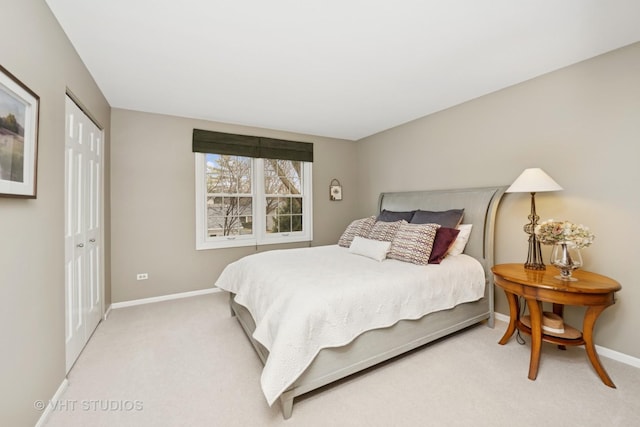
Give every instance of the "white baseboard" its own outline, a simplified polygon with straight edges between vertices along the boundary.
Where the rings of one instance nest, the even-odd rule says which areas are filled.
[[[38,401],[34,402],[34,406],[38,409],[37,405],[41,403],[44,408],[43,412],[34,427],[41,427],[45,426],[49,416],[55,407],[60,398],[68,386],[68,379],[64,378],[60,386],[59,386],[51,400],[47,402],[41,401],[43,402]]]
[[[637,368],[640,368],[640,359],[608,348],[597,345],[595,345],[597,351],[599,355],[606,357]],[[495,319],[504,322],[509,323],[510,317],[501,313],[495,312]]]
[[[494,312],[495,319],[501,321],[508,323],[509,323],[510,319],[511,318],[507,315],[501,314],[503,313]]]
[[[112,309],[116,309],[146,304],[159,302],[178,299],[215,293],[222,291],[218,288],[210,288],[206,289],[166,295],[141,299],[127,301],[114,303],[111,304],[108,311]]]
[[[597,345],[595,345],[597,353],[601,356],[607,357],[609,358],[631,366],[638,368],[640,368],[640,359],[608,348]]]
[[[109,306],[106,310],[103,316],[103,320],[107,320],[108,317],[112,309],[112,305],[109,305]]]

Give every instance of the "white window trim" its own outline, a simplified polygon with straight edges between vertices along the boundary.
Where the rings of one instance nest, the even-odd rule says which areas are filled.
[[[264,188],[264,170],[261,158],[252,162],[253,167],[252,172],[253,179],[252,192],[254,200],[253,206],[254,234],[246,236],[230,236],[215,238],[207,238],[207,219],[205,173],[205,153],[195,153],[195,180],[196,242],[196,250],[201,250],[276,244],[311,241],[313,237],[312,176],[312,162],[303,162],[303,231],[299,232],[279,233],[266,233],[264,221],[265,221],[264,208],[265,201]]]

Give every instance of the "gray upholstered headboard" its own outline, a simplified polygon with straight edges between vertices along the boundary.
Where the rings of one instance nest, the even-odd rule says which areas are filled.
[[[464,252],[480,261],[485,269],[485,273],[492,297],[493,291],[493,282],[491,268],[494,263],[494,235],[495,221],[498,205],[507,187],[508,186],[469,188],[462,189],[380,193],[378,211],[380,212],[384,209],[392,211],[408,211],[417,209],[435,211],[464,208],[463,224],[473,224],[471,235]]]

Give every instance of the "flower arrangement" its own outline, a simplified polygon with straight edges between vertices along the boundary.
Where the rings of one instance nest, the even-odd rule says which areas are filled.
[[[556,221],[549,219],[537,225],[535,229],[535,233],[541,243],[550,245],[553,244],[567,242],[573,243],[578,248],[582,248],[590,246],[595,237],[588,227],[581,224],[575,224],[568,221]]]

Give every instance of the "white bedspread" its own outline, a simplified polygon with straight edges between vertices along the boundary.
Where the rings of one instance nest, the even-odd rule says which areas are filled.
[[[391,326],[403,319],[417,319],[431,312],[452,308],[458,304],[478,300],[483,296],[485,284],[484,271],[479,261],[466,255],[445,258],[440,265],[419,266],[390,259],[380,262],[361,256],[349,253],[347,248],[333,245],[309,248],[269,251],[248,256],[228,265],[216,282],[217,287],[236,294],[236,301],[248,309],[256,323],[254,338],[268,349],[269,353],[261,378],[262,389],[270,405],[302,374],[322,348],[344,346],[365,331]]]

